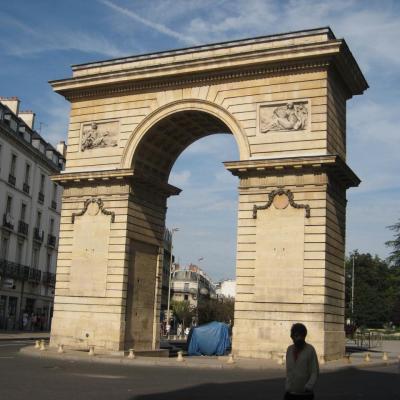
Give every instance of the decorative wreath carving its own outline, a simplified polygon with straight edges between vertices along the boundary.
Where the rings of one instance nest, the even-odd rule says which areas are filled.
[[[105,215],[110,215],[111,217],[111,222],[114,223],[115,219],[115,213],[104,208],[104,204],[101,198],[90,198],[85,201],[84,206],[82,210],[76,213],[72,213],[71,219],[73,225],[75,221],[75,217],[84,215],[86,212],[90,204],[95,203],[97,204],[101,213]]]
[[[310,218],[310,206],[305,204],[299,204],[294,201],[294,195],[289,189],[287,190],[281,188],[279,189],[274,190],[268,194],[268,200],[266,204],[261,206],[254,205],[253,208],[253,218],[256,219],[257,217],[257,211],[260,210],[268,209],[272,204],[275,196],[280,195],[285,195],[288,197],[289,203],[293,208],[296,208],[301,209],[301,208],[305,209],[305,216],[306,218]]]

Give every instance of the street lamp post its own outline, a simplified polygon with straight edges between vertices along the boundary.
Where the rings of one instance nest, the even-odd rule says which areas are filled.
[[[168,290],[167,309],[167,323],[169,326],[170,322],[170,304],[171,286],[171,279],[173,271],[172,269],[173,251],[173,233],[179,231],[179,228],[173,228],[171,231],[171,241],[170,252],[169,269],[169,273]]]
[[[354,317],[354,294],[355,276],[355,257],[353,253],[352,262],[352,280],[351,297],[351,310],[352,320]]]

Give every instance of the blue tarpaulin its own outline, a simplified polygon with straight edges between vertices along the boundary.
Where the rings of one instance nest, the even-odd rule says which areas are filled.
[[[227,324],[219,322],[210,322],[210,323],[194,328],[191,336],[188,351],[189,356],[198,355],[222,355],[226,354],[227,350],[230,346],[229,329]]]

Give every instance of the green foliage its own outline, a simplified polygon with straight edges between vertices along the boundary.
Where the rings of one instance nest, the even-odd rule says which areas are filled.
[[[218,300],[214,299],[203,299],[199,301],[198,308],[198,321],[199,325],[214,321],[229,323],[233,325],[234,311],[234,299],[222,299]]]
[[[396,325],[400,324],[400,270],[397,268],[391,268],[388,263],[377,256],[373,256],[369,253],[363,254],[354,251],[346,261],[346,295],[345,299],[346,305],[346,318],[350,317],[354,321],[357,326],[365,326],[371,328],[378,328],[389,322],[393,322]],[[351,316],[351,306],[352,262],[353,256],[355,261],[355,279],[354,302],[354,311]]]
[[[171,307],[173,311],[174,314],[179,321],[179,322],[183,323],[183,326],[189,326],[192,320],[192,318],[195,314],[194,308],[191,306],[189,301],[172,301],[171,303]]]
[[[393,249],[388,258],[388,260],[392,265],[396,267],[400,267],[400,219],[397,223],[388,227],[391,230],[396,232],[394,236],[394,240],[387,241],[385,244]]]

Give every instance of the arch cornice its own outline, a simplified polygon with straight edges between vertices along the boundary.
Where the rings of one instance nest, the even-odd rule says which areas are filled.
[[[245,160],[250,158],[250,147],[243,129],[235,118],[224,108],[214,103],[205,100],[193,99],[185,99],[172,102],[164,105],[158,108],[151,113],[134,129],[125,146],[120,165],[121,168],[131,168],[132,163],[135,152],[139,144],[151,127],[164,118],[177,112],[184,111],[202,111],[210,114],[216,117],[224,123],[225,123],[232,133],[238,145],[240,160]]]

